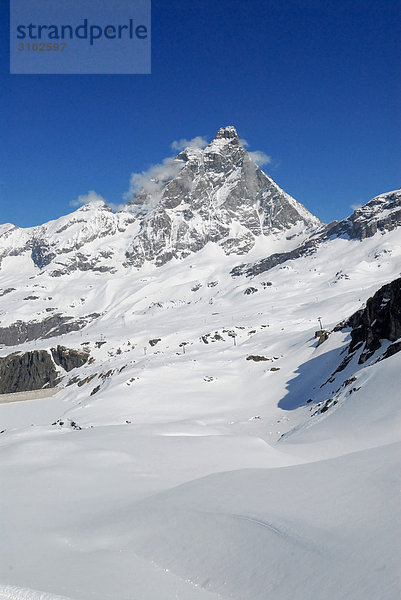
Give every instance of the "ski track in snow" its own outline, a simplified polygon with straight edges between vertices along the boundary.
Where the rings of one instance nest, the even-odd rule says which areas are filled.
[[[298,536],[295,532],[283,527],[279,527],[267,521],[246,515],[232,514],[231,516],[236,519],[249,522],[257,526],[266,528],[287,541],[307,550],[314,552],[320,555],[322,554],[321,549],[313,542],[307,539],[303,536]]]

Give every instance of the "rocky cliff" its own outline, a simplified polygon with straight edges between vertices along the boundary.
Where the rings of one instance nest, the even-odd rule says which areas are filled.
[[[366,303],[366,307],[356,312],[345,322],[344,327],[351,327],[351,342],[349,348],[350,354],[363,347],[359,360],[360,365],[364,363],[387,341],[393,342],[385,351],[384,358],[390,356],[401,350],[401,277],[380,288]]]
[[[67,372],[86,363],[88,359],[88,353],[70,349],[59,345],[55,348],[51,348],[50,351],[44,350],[36,350],[23,353],[13,353],[5,357],[0,358],[0,394],[11,393],[41,389],[45,387],[53,387],[62,380],[58,371],[57,366],[62,367],[63,370]]]

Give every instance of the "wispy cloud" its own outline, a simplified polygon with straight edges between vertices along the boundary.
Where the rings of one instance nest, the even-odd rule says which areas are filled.
[[[140,173],[131,173],[129,189],[123,196],[125,201],[132,200],[135,195],[138,195],[138,203],[132,206],[132,210],[137,211],[142,213],[147,212],[157,205],[161,197],[162,191],[166,184],[178,175],[184,165],[183,161],[171,157],[163,160],[162,163],[151,166],[149,169]]]
[[[184,165],[183,160],[178,160],[174,157],[167,157],[159,164],[152,165],[149,169],[138,173],[132,173],[130,177],[130,182],[128,191],[123,195],[123,199],[127,202],[137,196],[137,201],[130,205],[130,209],[134,212],[146,213],[159,203],[162,193],[162,191],[166,184],[178,175]],[[182,138],[171,143],[171,149],[178,152],[186,148],[201,149],[206,147],[208,143],[207,139],[201,136],[197,136],[189,140]]]
[[[207,138],[201,136],[197,136],[189,140],[183,138],[179,140],[176,140],[171,143],[171,147],[173,150],[180,151],[188,147],[196,149],[201,149],[205,148],[208,144]]]
[[[362,206],[362,204],[360,203],[355,203],[350,205],[350,208],[355,211],[356,210],[360,209]]]
[[[261,151],[249,151],[248,154],[252,161],[256,163],[258,166],[262,166],[268,164],[270,164],[272,160],[270,156],[268,156],[265,152]]]
[[[77,207],[90,203],[97,202],[102,201],[100,202],[105,202],[105,199],[95,191],[94,190],[90,190],[87,194],[81,195],[76,199],[71,201],[70,204],[73,207]]]
[[[252,161],[256,163],[259,166],[263,166],[272,163],[272,158],[263,151],[257,151],[259,150],[251,151],[248,150],[248,154]],[[250,145],[246,139],[240,137],[240,143],[243,147],[247,149]]]

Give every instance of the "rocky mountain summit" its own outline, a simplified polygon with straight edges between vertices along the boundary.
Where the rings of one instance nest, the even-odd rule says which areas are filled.
[[[325,233],[325,240],[334,235],[345,235],[352,239],[362,240],[373,236],[377,232],[391,231],[401,225],[401,188],[377,196],[361,207],[356,209],[349,217],[338,223],[335,222],[327,226]]]
[[[287,230],[299,223],[308,230],[317,228],[321,223],[299,203],[287,194],[256,165],[242,145],[234,127],[220,128],[216,137],[204,150],[188,148],[175,157],[180,173],[165,185],[161,192],[160,200],[154,210],[143,218],[138,235],[133,240],[127,253],[127,263],[140,267],[145,261],[154,261],[158,266],[173,258],[183,258],[201,249],[210,241],[219,243],[226,254],[245,254],[251,250],[257,237]],[[130,204],[151,202],[148,195],[141,193]]]
[[[246,254],[254,245],[258,237],[289,231],[298,225],[302,236],[320,226],[320,221],[284,191],[256,165],[241,144],[234,126],[220,129],[216,137],[204,150],[188,148],[177,155],[173,162],[172,174],[164,181],[150,181],[152,191],[141,189],[127,205],[115,214],[103,201],[95,201],[83,206],[71,214],[38,227],[22,229],[9,224],[0,227],[0,265],[5,258],[13,256],[27,256],[37,272],[45,270],[52,276],[59,276],[76,271],[113,272],[122,265],[140,267],[147,261],[159,266],[174,258],[181,259],[201,249],[210,241],[218,243],[226,254]]]

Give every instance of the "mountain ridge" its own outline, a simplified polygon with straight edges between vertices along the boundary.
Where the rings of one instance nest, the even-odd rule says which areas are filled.
[[[158,267],[174,258],[180,259],[198,251],[211,241],[220,245],[226,254],[245,254],[251,250],[259,236],[275,235],[297,227],[309,230],[321,225],[320,221],[299,203],[287,194],[254,163],[241,145],[235,127],[229,126],[219,130],[215,139],[204,149],[187,148],[175,157],[174,175],[162,181],[153,181],[152,191],[140,190],[125,206],[115,213],[101,200],[83,206],[71,214],[36,227],[23,229],[5,224],[0,231],[0,261],[7,256],[30,252],[33,263],[40,269],[53,263],[62,264],[52,270],[55,276],[78,269],[83,270],[93,269],[102,272],[116,268],[108,259],[115,252],[118,264],[140,268],[146,262],[154,262]],[[107,238],[107,250],[95,243],[100,238]],[[149,205],[151,209],[141,212],[141,207]],[[86,256],[79,252],[86,246]],[[94,249],[88,246],[94,241]]]
[[[321,227],[321,229],[314,233],[298,247],[288,252],[273,254],[254,263],[237,265],[232,271],[233,276],[245,274],[249,277],[260,274],[288,261],[303,257],[315,252],[317,247],[332,238],[341,237],[346,237],[351,240],[363,240],[374,235],[378,232],[391,231],[401,225],[401,187],[400,189],[378,195],[361,207],[356,209],[350,216],[339,222],[335,221]]]

